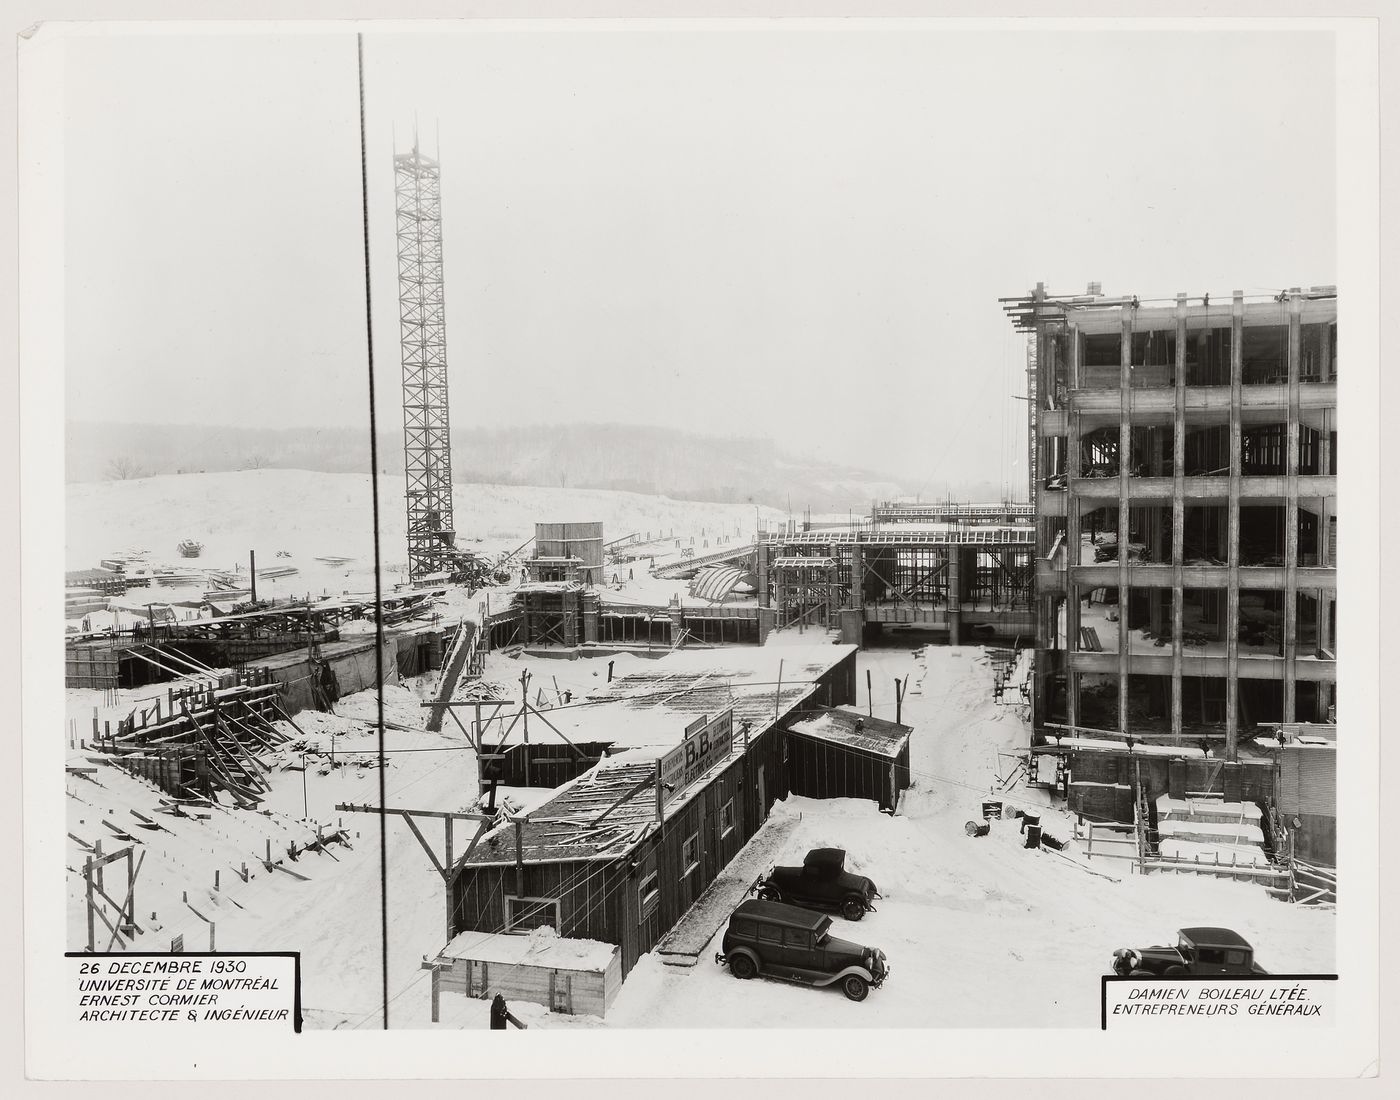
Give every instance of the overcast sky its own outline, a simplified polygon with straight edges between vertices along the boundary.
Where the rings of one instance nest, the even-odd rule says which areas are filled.
[[[742,30],[650,28],[367,34],[365,46],[374,309],[381,446],[401,446],[392,152],[419,137],[442,156],[452,422],[622,421],[771,437],[790,449],[903,473],[912,481],[1022,480],[1024,349],[996,302],[1044,280],[1053,292],[1079,292],[1094,279],[1109,293],[1258,292],[1336,281],[1333,39],[1326,32],[984,31],[857,25],[837,30],[767,25]],[[111,34],[70,40],[66,66],[67,416],[69,420],[288,426],[363,426],[367,407],[355,39],[351,34]]]

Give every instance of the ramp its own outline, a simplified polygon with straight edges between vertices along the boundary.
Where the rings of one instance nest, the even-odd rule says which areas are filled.
[[[754,571],[757,566],[756,557],[757,543],[750,543],[700,556],[685,558],[657,568],[654,574],[657,578],[671,580],[692,578],[703,568],[714,565],[747,563],[746,571]]]
[[[694,967],[708,943],[743,899],[756,878],[768,869],[776,855],[793,831],[799,819],[794,816],[769,819],[755,834],[674,927],[659,942],[656,951],[664,963],[671,966]]]

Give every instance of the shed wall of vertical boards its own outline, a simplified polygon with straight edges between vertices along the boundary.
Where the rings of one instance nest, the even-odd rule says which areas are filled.
[[[520,870],[514,864],[466,865],[449,885],[453,899],[453,931],[504,932],[506,896],[559,899],[559,935],[620,945],[622,977],[666,934],[765,821],[774,802],[789,794],[787,733],[776,722],[782,715],[775,714],[773,723],[749,739],[749,747],[703,785],[683,807],[637,845],[620,853],[617,858],[527,863]],[[819,678],[811,700],[829,707],[855,702],[856,665],[852,651]],[[657,874],[655,909],[643,911],[640,888],[651,873]],[[506,861],[513,857],[513,840],[507,831],[496,840],[497,857]],[[685,858],[685,843],[694,835],[698,843],[696,866],[690,869]],[[723,828],[724,807],[732,801],[734,820],[729,832]]]

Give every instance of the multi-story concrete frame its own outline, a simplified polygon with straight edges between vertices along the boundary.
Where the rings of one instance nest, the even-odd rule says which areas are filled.
[[[1029,297],[1006,300],[1014,325],[1035,336],[1032,489],[1037,518],[1037,669],[1035,721],[1038,732],[1065,726],[1180,744],[1206,741],[1230,760],[1263,722],[1329,722],[1335,681],[1336,325],[1336,288],[1295,289],[1263,299],[1177,296],[1175,300],[1048,295],[1041,284]]]

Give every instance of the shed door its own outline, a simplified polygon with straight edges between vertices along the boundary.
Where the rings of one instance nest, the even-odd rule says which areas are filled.
[[[766,821],[767,813],[766,784],[765,786],[766,764],[760,766],[757,775],[758,811],[758,819],[760,823]]]

